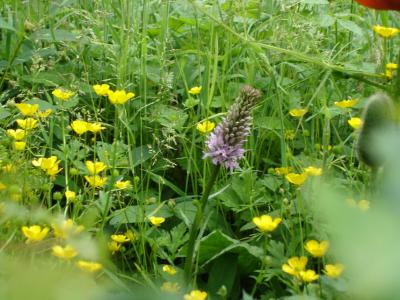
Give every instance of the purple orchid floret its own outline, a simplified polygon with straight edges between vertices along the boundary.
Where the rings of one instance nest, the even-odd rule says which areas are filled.
[[[210,157],[214,165],[220,165],[232,171],[240,166],[238,162],[244,155],[245,151],[242,147],[246,141],[246,137],[250,135],[252,118],[251,117],[251,110],[261,96],[261,92],[249,86],[244,86],[241,91],[239,96],[231,107],[223,121],[219,124],[209,136],[206,142],[207,150],[204,154],[203,158]]]

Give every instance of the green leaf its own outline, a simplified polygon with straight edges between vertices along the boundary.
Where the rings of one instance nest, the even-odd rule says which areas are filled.
[[[188,200],[177,204],[174,209],[175,211],[175,215],[180,219],[188,226],[193,223],[197,209],[197,207],[192,203],[193,202]]]
[[[116,211],[112,214],[112,219],[110,220],[110,224],[114,226],[118,226],[118,225],[130,223],[135,223],[139,221],[137,220],[144,220],[144,213],[138,209],[138,206],[128,206],[124,208]]]
[[[243,209],[243,205],[249,204],[252,196],[255,192],[254,188],[256,176],[250,172],[246,170],[242,175],[233,177],[231,181],[230,186],[218,194],[216,197],[222,201],[225,206],[235,211],[240,211]]]
[[[322,27],[329,27],[335,24],[336,18],[330,15],[325,14],[323,15],[318,17],[317,22],[318,25]]]
[[[238,255],[238,264],[240,272],[247,273],[252,272],[257,266],[259,262],[259,258],[262,256],[263,252],[262,248],[255,247],[243,242],[233,239],[219,231],[214,231],[202,239],[200,243],[199,254],[199,265],[205,265],[216,259],[220,256],[226,253],[234,253]]]
[[[362,30],[357,24],[352,21],[339,19],[337,21],[339,26],[352,32],[355,34],[360,36],[363,35],[363,31]]]
[[[11,114],[7,108],[1,107],[0,108],[0,120],[2,120],[10,116]]]
[[[279,118],[278,117],[264,116],[259,116],[255,118],[254,123],[255,126],[261,128],[269,130],[276,130],[281,128],[281,122]]]
[[[187,194],[177,186],[170,181],[159,175],[149,171],[147,171],[147,172],[152,180],[158,184],[167,186],[173,190],[180,196],[184,196]]]
[[[230,253],[226,253],[215,260],[209,274],[208,281],[207,290],[211,295],[213,297],[217,297],[217,293],[219,289],[223,286],[225,286],[227,293],[227,297],[229,298],[236,278],[238,265],[238,258],[237,254]]]
[[[110,225],[117,226],[123,224],[144,222],[147,216],[154,214],[155,215],[166,218],[170,217],[173,215],[169,208],[162,203],[161,205],[155,204],[144,206],[128,206],[124,208],[117,210],[112,213],[112,217],[110,221]]]
[[[281,186],[282,182],[283,181],[279,179],[274,176],[270,175],[266,175],[263,179],[259,180],[259,181],[261,184],[269,189],[274,192]]]
[[[43,111],[43,110],[52,109],[53,113],[56,111],[57,111],[57,106],[50,103],[46,101],[36,98],[33,99],[28,101],[25,103],[32,104],[39,104],[39,109]]]
[[[1,16],[0,19],[0,29],[3,29],[12,31],[16,32],[15,28],[9,23],[5,21]]]
[[[184,223],[180,223],[171,230],[168,232],[163,230],[161,234],[158,239],[157,237],[157,242],[158,246],[160,246],[164,247],[168,250],[169,256],[174,260],[179,251],[179,248],[187,242],[189,238],[189,235],[187,231],[187,228]]]
[[[152,156],[149,150],[149,147],[145,145],[144,145],[137,147],[132,150],[132,153],[133,167],[135,167],[143,163],[152,157]]]
[[[160,105],[155,108],[155,109],[152,113],[152,114],[151,118],[159,123],[163,126],[165,127],[174,129],[178,131],[182,130],[185,123],[188,117],[188,116],[183,110],[169,106],[164,105]]]

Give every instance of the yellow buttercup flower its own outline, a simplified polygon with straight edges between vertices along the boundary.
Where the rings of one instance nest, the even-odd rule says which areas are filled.
[[[286,175],[290,173],[289,172],[293,169],[290,167],[277,167],[279,168],[274,168],[275,173],[280,176]]]
[[[84,230],[84,226],[80,225],[79,226],[75,224],[74,223],[72,219],[68,219],[57,223],[58,224],[52,224],[52,226],[54,230],[54,236],[61,239],[67,239],[70,237],[78,234]]]
[[[305,172],[300,174],[294,173],[290,173],[285,176],[286,180],[287,180],[291,183],[295,185],[303,185],[306,180],[308,176]]]
[[[37,104],[32,104],[22,103],[18,103],[20,104],[16,104],[16,106],[19,110],[22,115],[27,117],[34,116],[38,110],[39,109],[39,105]]]
[[[8,129],[6,134],[18,141],[23,140],[26,136],[26,131],[22,129],[18,129],[14,130],[12,129]]]
[[[6,189],[7,187],[4,183],[0,182],[0,191]]]
[[[71,91],[60,89],[56,89],[52,91],[52,93],[53,95],[60,100],[66,101],[70,99],[75,93]]]
[[[313,270],[308,270],[304,271],[300,271],[299,273],[299,277],[303,282],[308,283],[312,282],[319,279],[319,275]]]
[[[121,244],[115,241],[111,241],[108,245],[109,250],[112,252],[113,255],[114,253],[120,251],[121,245]]]
[[[386,69],[391,70],[393,71],[398,69],[398,64],[394,63],[390,63],[386,64]]]
[[[93,175],[97,174],[101,172],[107,168],[107,165],[102,162],[100,162],[86,161],[85,164],[90,174]]]
[[[74,202],[76,199],[76,193],[73,191],[71,191],[67,190],[66,192],[65,190],[65,195],[67,202]]]
[[[303,256],[299,257],[293,257],[289,258],[287,264],[283,264],[282,266],[282,270],[287,273],[294,276],[299,277],[300,272],[304,271],[308,261],[307,257]]]
[[[37,115],[40,118],[46,118],[50,116],[52,112],[52,109],[47,109],[44,111],[37,112],[36,116]]]
[[[289,114],[293,117],[299,118],[304,116],[308,111],[307,107],[302,109],[291,109],[289,112]]]
[[[11,164],[7,164],[1,167],[1,168],[3,172],[9,173],[13,171],[14,170],[14,166]]]
[[[275,230],[280,223],[281,223],[282,219],[278,217],[274,219],[271,216],[267,215],[263,215],[259,217],[254,217],[252,220],[253,222],[261,231],[266,232],[271,232]]]
[[[116,235],[111,235],[111,239],[116,242],[121,244],[124,243],[128,242],[131,240],[124,234],[114,234]]]
[[[161,217],[152,216],[150,217],[149,218],[149,219],[152,225],[156,226],[157,227],[161,225],[161,224],[165,222],[165,218]]]
[[[354,106],[358,103],[358,100],[356,99],[350,99],[348,100],[344,100],[336,102],[334,102],[335,106],[342,108],[350,108]]]
[[[304,171],[307,175],[312,176],[320,176],[322,173],[322,168],[318,168],[313,166],[310,166],[306,168],[305,167]]]
[[[26,142],[22,141],[15,141],[14,144],[14,149],[17,151],[24,151],[26,147]]]
[[[109,91],[110,91],[110,86],[107,84],[100,84],[102,85],[97,84],[92,86],[96,94],[100,96],[107,96]]]
[[[119,180],[121,181],[118,181],[114,183],[114,187],[117,189],[126,189],[131,187],[131,182],[129,180],[123,181]]]
[[[360,200],[358,203],[358,207],[361,211],[365,211],[364,212],[369,210],[370,206],[370,202],[366,200]]]
[[[394,76],[394,71],[387,69],[385,71],[385,75],[388,79],[392,79]]]
[[[108,93],[108,98],[111,103],[115,105],[120,105],[125,103],[132,98],[135,97],[135,94],[131,92],[128,92],[128,93],[124,90],[117,90],[114,92],[110,90]]]
[[[107,181],[107,177],[101,177],[97,175],[93,175],[95,176],[85,176],[86,181],[90,184],[89,185],[95,188],[99,188],[103,187],[106,183]]]
[[[17,119],[16,121],[19,127],[23,128],[21,129],[30,130],[36,128],[38,125],[36,120],[32,118],[27,118],[25,119]]]
[[[388,63],[387,65],[386,63],[385,74],[389,79],[392,79],[396,70],[398,69],[398,64],[392,63]]]
[[[102,126],[102,124],[97,122],[95,123],[87,123],[87,130],[89,130],[91,132],[95,134],[101,131],[102,130],[106,129],[106,127]]]
[[[56,175],[64,169],[58,167],[60,166],[56,165],[55,167],[54,165],[54,167],[47,170],[46,174],[50,176],[51,179],[55,179],[55,175]]]
[[[77,265],[81,270],[92,273],[96,272],[102,269],[102,264],[96,262],[92,262],[83,260],[79,260],[77,263]]]
[[[395,28],[387,27],[376,25],[377,26],[373,26],[373,28],[374,32],[378,34],[380,36],[384,38],[391,38],[397,35],[400,31],[399,29]]]
[[[369,210],[370,206],[370,202],[367,200],[361,200],[358,202],[357,202],[353,199],[347,199],[346,201],[349,206],[355,208],[359,208],[360,210],[365,212]]]
[[[200,86],[196,86],[191,88],[190,88],[188,92],[189,94],[193,95],[197,95],[201,93],[202,87]]]
[[[71,128],[79,135],[81,135],[87,132],[89,130],[88,126],[89,127],[87,122],[82,120],[76,120],[71,123]]]
[[[341,264],[326,264],[323,271],[325,274],[325,275],[331,278],[339,278],[344,270],[344,266]]]
[[[360,118],[354,117],[350,119],[349,118],[348,123],[352,128],[357,129],[361,128],[363,124],[362,120]]]
[[[207,299],[207,293],[203,291],[198,290],[194,290],[189,293],[191,294],[185,294],[184,296],[184,300],[203,300]]]
[[[207,120],[197,124],[196,128],[202,133],[207,133],[211,132],[214,128],[215,127],[215,123]]]
[[[162,291],[175,294],[179,292],[179,287],[178,283],[174,282],[175,283],[169,282],[164,282],[160,289]]]
[[[52,156],[48,158],[40,158],[36,160],[33,160],[32,163],[35,167],[40,167],[42,170],[47,171],[47,170],[52,168],[60,162],[56,156]]]
[[[329,248],[329,242],[327,241],[321,241],[319,244],[319,242],[315,240],[311,240],[306,243],[305,248],[313,257],[320,257],[324,256]]]
[[[60,160],[55,156],[51,156],[50,158],[40,158],[36,160],[33,160],[32,163],[35,167],[40,167],[44,172],[45,170],[46,174],[53,178],[63,169],[59,167]]]
[[[176,274],[177,272],[176,268],[172,266],[168,265],[164,265],[162,269],[163,269],[163,271],[172,276]]]
[[[52,247],[52,255],[65,260],[68,260],[74,257],[78,254],[76,250],[72,247],[68,245],[64,247],[63,247],[59,245],[56,245]]]
[[[25,226],[22,227],[22,232],[25,236],[27,238],[26,243],[35,242],[43,240],[45,238],[49,231],[49,228],[47,227],[42,227],[38,225],[34,225],[29,227]]]

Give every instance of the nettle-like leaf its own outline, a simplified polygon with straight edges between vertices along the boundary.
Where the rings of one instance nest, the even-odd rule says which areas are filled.
[[[151,115],[149,120],[158,122],[161,126],[173,129],[180,132],[183,128],[188,116],[184,111],[178,108],[164,105],[156,106]]]
[[[225,206],[234,211],[238,212],[242,210],[247,206],[252,203],[251,199],[257,196],[261,191],[259,188],[261,186],[257,184],[256,175],[251,173],[251,171],[247,171],[238,176],[234,176],[231,180],[230,186],[220,193],[217,197],[223,204]]]
[[[180,224],[176,226],[171,230],[168,232],[163,230],[158,239],[157,237],[157,243],[159,247],[163,247],[167,250],[170,257],[173,261],[175,259],[178,253],[179,248],[181,247],[188,241],[189,237],[187,230],[187,228],[184,223],[180,223]]]

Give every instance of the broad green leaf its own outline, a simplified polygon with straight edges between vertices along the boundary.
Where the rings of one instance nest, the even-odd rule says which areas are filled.
[[[143,163],[152,157],[152,156],[149,150],[149,147],[145,145],[141,146],[140,146],[133,149],[132,152],[133,167],[135,167]]]
[[[231,253],[226,253],[218,258],[214,261],[210,271],[208,279],[207,290],[212,297],[217,297],[217,293],[219,289],[224,285],[226,289],[228,298],[230,296],[235,280],[237,274],[238,262],[238,255]]]
[[[180,196],[184,196],[186,195],[184,191],[180,189],[177,185],[174,184],[170,181],[159,175],[149,171],[146,172],[150,175],[150,177],[151,179],[158,184],[163,185],[165,185],[169,187],[173,190]]]
[[[0,120],[4,119],[10,116],[11,114],[7,108],[1,107],[0,108]]]
[[[0,18],[0,29],[3,29],[13,31],[15,32],[16,31],[14,27],[9,23],[5,21],[1,16]]]
[[[281,122],[279,118],[277,117],[266,116],[262,116],[258,115],[254,120],[254,124],[255,126],[263,129],[272,130],[276,130],[281,128]]]
[[[52,109],[53,113],[54,112],[57,110],[57,106],[50,103],[46,101],[36,98],[33,99],[28,101],[25,103],[34,104],[39,104],[40,110]]]
[[[259,180],[259,181],[261,184],[269,189],[274,192],[281,186],[282,182],[283,181],[279,179],[274,176],[270,175],[266,175],[263,179]]]
[[[330,15],[326,14],[323,15],[318,17],[317,22],[318,25],[322,27],[329,27],[335,24],[336,18]]]
[[[192,201],[185,197],[185,198],[189,200],[181,202],[176,205],[174,209],[175,211],[175,215],[180,219],[188,226],[193,222],[197,209],[197,208],[192,202]]]
[[[152,118],[160,124],[165,127],[174,129],[178,131],[182,130],[185,123],[188,117],[188,116],[183,110],[169,106],[164,105],[160,105],[155,108],[150,118]]]
[[[234,253],[238,255],[238,264],[240,272],[247,273],[253,271],[257,267],[259,260],[263,253],[262,249],[239,241],[231,238],[219,231],[214,231],[202,239],[200,243],[199,254],[199,265],[205,265],[216,259],[220,256],[226,253]]]
[[[352,21],[340,19],[337,20],[339,26],[352,32],[355,34],[360,36],[363,35],[363,31],[362,30],[357,24]]]

